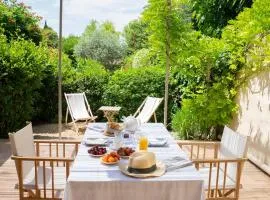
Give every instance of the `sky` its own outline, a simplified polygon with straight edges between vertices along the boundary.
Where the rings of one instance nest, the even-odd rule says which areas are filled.
[[[112,21],[118,31],[122,31],[124,26],[130,21],[139,17],[143,9],[147,2],[147,0],[63,0],[63,35],[67,36],[71,34],[76,35],[80,35],[84,30],[87,25],[91,19],[94,19],[101,22],[107,20]],[[41,22],[41,26],[43,26],[46,19],[48,26],[52,27],[58,33],[59,25],[59,0],[19,0],[19,2],[23,2],[27,5],[31,7],[33,11],[43,18]]]

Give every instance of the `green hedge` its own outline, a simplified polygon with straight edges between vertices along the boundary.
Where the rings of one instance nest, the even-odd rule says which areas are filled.
[[[131,68],[124,70],[119,70],[114,73],[110,79],[103,96],[104,104],[114,106],[122,106],[121,115],[127,116],[135,113],[135,112],[143,101],[147,96],[164,97],[164,82],[165,72],[163,68],[157,67],[143,67],[137,69]],[[158,119],[161,123],[163,120],[163,105],[161,105],[158,110]]]
[[[7,137],[8,132],[14,131],[24,125],[26,120],[31,120],[31,117],[34,111],[32,106],[36,95],[37,95],[37,89],[41,86],[42,74],[44,68],[46,67],[48,55],[46,50],[47,49],[41,46],[37,47],[34,43],[25,40],[7,42],[5,36],[0,36],[0,137]]]
[[[107,72],[103,66],[95,61],[87,59],[88,60],[80,59],[77,62],[76,75],[70,79],[63,82],[63,90],[68,93],[71,92],[85,92],[92,111],[94,115],[103,114],[97,112],[98,108],[103,105],[102,98],[102,96],[104,92],[109,79],[109,72]]]

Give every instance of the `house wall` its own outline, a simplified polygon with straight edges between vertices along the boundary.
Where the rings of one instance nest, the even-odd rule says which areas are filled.
[[[248,158],[266,172],[270,175],[270,71],[266,72],[263,72],[251,78],[247,81],[247,85],[241,88],[238,96],[236,100],[239,106],[239,113],[235,116],[231,125],[232,129],[242,134],[250,136],[251,140],[250,141],[248,153]]]

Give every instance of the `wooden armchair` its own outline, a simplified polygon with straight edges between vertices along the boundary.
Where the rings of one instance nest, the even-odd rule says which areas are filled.
[[[61,193],[64,189],[66,181],[69,175],[70,166],[74,159],[73,157],[77,152],[80,141],[73,141],[59,140],[55,141],[45,140],[33,140],[32,124],[31,123],[15,133],[10,133],[9,136],[11,144],[12,156],[11,158],[15,161],[16,168],[18,176],[18,185],[20,200],[27,199],[61,199]],[[73,155],[67,156],[66,150],[74,146],[75,148]],[[48,152],[48,156],[42,157],[40,156],[43,151],[43,147],[50,148],[45,152]]]
[[[205,185],[206,195],[206,199],[210,200],[219,199],[224,199],[222,200],[231,199],[239,200],[239,191],[241,187],[240,181],[242,172],[243,165],[246,160],[248,137],[239,134],[225,126],[221,142],[190,141],[178,141],[179,146],[185,151],[187,151],[190,158],[194,163],[196,168],[197,168],[204,179]]]

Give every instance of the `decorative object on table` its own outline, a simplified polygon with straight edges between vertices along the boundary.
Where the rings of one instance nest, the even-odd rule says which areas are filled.
[[[93,114],[90,107],[84,92],[82,93],[73,93],[69,94],[65,93],[65,98],[67,103],[66,120],[65,120],[67,125],[68,113],[70,113],[71,118],[77,134],[78,134],[79,130],[79,129],[76,124],[77,121],[85,121],[86,123],[89,121],[94,121],[95,123],[95,118],[96,120],[97,116],[93,116]]]
[[[105,146],[107,144],[107,140],[104,138],[90,137],[88,137],[84,140],[84,144],[87,146],[96,146],[94,145]]]
[[[115,119],[114,116],[119,113],[119,112],[121,108],[122,107],[110,106],[103,106],[98,109],[99,110],[103,111],[104,115],[104,117],[106,117],[109,123],[110,122],[114,122]]]
[[[147,151],[149,142],[147,137],[145,136],[141,136],[139,140],[139,150],[142,151]]]
[[[101,156],[101,161],[103,164],[112,165],[113,165],[119,162],[120,158],[120,154],[119,156],[116,152],[112,152],[108,154],[107,154],[102,157]]]
[[[113,135],[117,134],[122,131],[123,128],[122,127],[119,123],[113,122],[108,122],[107,121],[106,126],[104,133],[106,136],[115,136]]]
[[[101,147],[97,145],[93,147],[88,150],[88,152],[91,156],[96,157],[100,157],[107,153],[106,147]]]
[[[158,137],[156,138],[149,138],[149,142],[148,146],[151,147],[163,147],[167,145],[167,138],[163,137]]]
[[[130,156],[128,164],[124,163],[119,163],[119,167],[122,173],[126,175],[138,178],[157,177],[161,176],[165,173],[166,169],[165,164],[161,162],[156,160],[155,154],[151,152],[135,152]]]
[[[148,96],[143,102],[133,116],[134,117],[135,117],[142,123],[146,123],[150,120],[152,116],[154,116],[154,120],[156,124],[157,122],[156,114],[155,112],[163,100],[163,98],[150,97]]]
[[[129,117],[124,117],[122,118],[123,122],[124,130],[128,132],[133,133],[137,130],[138,130],[139,126],[141,125],[140,120],[139,120],[132,116],[127,116]]]
[[[120,156],[120,157],[125,159],[129,158],[130,155],[135,152],[135,150],[129,147],[120,147],[117,151],[117,152]]]
[[[115,138],[114,136],[113,141],[110,147],[111,149],[116,150],[123,146],[122,135],[120,131],[119,133],[115,133]]]

